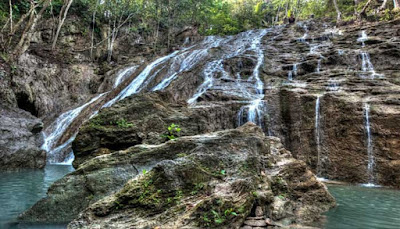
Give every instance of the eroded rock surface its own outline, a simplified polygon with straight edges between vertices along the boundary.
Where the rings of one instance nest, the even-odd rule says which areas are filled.
[[[182,130],[178,135],[181,136],[187,136],[210,132],[218,130],[234,128],[236,124],[235,111],[239,108],[236,106],[219,106],[197,109],[189,109],[183,100],[179,103],[171,102],[171,95],[167,93],[146,93],[128,98],[107,109],[102,110],[99,114],[88,122],[81,128],[77,137],[73,144],[73,148],[75,156],[74,166],[78,166],[83,162],[88,159],[102,154],[124,149],[139,144],[159,144],[165,142],[168,138],[162,136],[168,133],[167,128],[172,124],[176,124],[180,126]]]
[[[63,184],[70,192],[82,193],[78,185],[70,185],[70,180],[80,176],[92,176],[105,168],[116,171],[121,175],[121,167],[129,165],[135,168],[136,172],[128,172],[125,185],[118,191],[118,186],[114,186],[115,193],[105,197],[92,192],[93,200],[99,200],[84,210],[76,220],[69,224],[69,228],[143,228],[159,226],[165,227],[190,228],[218,227],[227,228],[240,228],[247,217],[255,214],[256,205],[262,209],[263,215],[275,223],[287,225],[294,223],[306,224],[318,220],[319,214],[334,206],[334,200],[325,187],[307,168],[305,163],[294,159],[277,138],[266,137],[259,127],[249,123],[239,128],[202,135],[182,137],[160,145],[139,145],[120,151],[90,159],[80,166],[78,170],[62,179],[50,188],[49,196],[40,202],[45,203],[40,208],[36,205],[29,211],[49,219],[46,210],[55,206],[54,202],[76,208],[76,204],[68,203],[69,199],[78,199],[72,196],[58,200],[54,188]],[[101,179],[105,186],[113,179]],[[87,187],[90,183],[88,179],[80,184]],[[83,205],[88,205],[91,201],[78,205],[83,209]],[[133,178],[139,171],[140,175]],[[95,189],[99,186],[89,186]]]
[[[27,112],[14,108],[0,106],[0,169],[33,168],[43,168],[46,163],[46,153],[38,147],[43,141],[43,137],[41,131],[43,128],[43,123],[38,119]]]

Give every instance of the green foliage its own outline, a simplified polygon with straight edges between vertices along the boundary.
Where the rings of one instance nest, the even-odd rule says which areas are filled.
[[[167,138],[169,140],[175,140],[181,131],[181,128],[177,125],[173,123],[168,127],[167,128],[167,132],[168,132],[167,134],[163,134],[162,137]]]
[[[134,126],[133,124],[125,120],[124,118],[122,118],[118,119],[118,120],[114,122],[118,127],[123,128],[129,128]]]
[[[195,185],[194,190],[189,194],[194,195],[198,194],[201,190],[204,190],[205,186],[205,184],[203,183],[199,183]]]
[[[239,215],[237,214],[233,208],[229,208],[224,210],[218,209],[210,209],[210,211],[203,214],[203,218],[202,219],[205,226],[210,227],[214,226],[218,227],[228,221],[231,220],[237,216]]]

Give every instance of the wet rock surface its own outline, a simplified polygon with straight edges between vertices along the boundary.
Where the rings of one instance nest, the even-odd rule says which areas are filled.
[[[34,117],[27,112],[14,108],[0,106],[0,169],[2,170],[24,168],[43,168],[46,163],[46,152],[37,147],[43,142],[43,137],[41,131],[43,128],[43,123],[38,119]]]
[[[199,228],[209,227],[228,228],[239,228],[246,225],[266,226],[268,221],[257,220],[253,217],[246,220],[247,216],[256,214],[260,217],[271,218],[286,225],[293,223],[300,223],[307,224],[318,219],[320,213],[327,210],[334,205],[334,199],[327,191],[326,187],[309,171],[304,163],[292,158],[291,154],[283,148],[278,139],[265,136],[259,127],[249,123],[239,128],[202,135],[184,137],[159,145],[148,146],[140,145],[128,149],[92,159],[84,163],[78,170],[99,160],[108,161],[117,155],[126,154],[131,150],[130,157],[144,158],[145,155],[154,154],[158,157],[167,156],[168,160],[162,160],[155,164],[153,168],[129,181],[116,193],[106,197],[91,205],[80,214],[78,218],[69,224],[69,228],[91,228],[95,227],[116,228],[146,228],[150,227]],[[141,156],[133,154],[132,150],[142,148]]]
[[[109,152],[129,148],[127,147],[142,144],[161,144],[169,139],[164,135],[168,135],[168,128],[172,123],[180,126],[182,130],[176,137],[181,136],[187,136],[210,132],[218,130],[234,128],[236,123],[235,116],[236,107],[223,106],[198,109],[189,109],[185,101],[181,101],[177,103],[168,102],[171,95],[167,93],[146,93],[141,95],[133,96],[122,101],[110,108],[102,110],[99,114],[88,122],[81,128],[77,137],[73,144],[73,148],[75,156],[74,166],[78,166],[87,159]]]

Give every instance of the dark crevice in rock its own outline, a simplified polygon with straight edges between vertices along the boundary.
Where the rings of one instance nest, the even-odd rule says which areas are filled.
[[[37,117],[38,117],[39,112],[35,105],[33,101],[30,100],[29,95],[23,92],[18,92],[20,93],[16,93],[16,96],[18,107],[23,110],[30,112],[33,115]]]

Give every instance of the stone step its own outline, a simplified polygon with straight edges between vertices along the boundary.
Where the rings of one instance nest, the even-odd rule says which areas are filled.
[[[264,227],[268,225],[266,224],[265,220],[261,219],[262,220],[245,220],[244,224],[249,226],[260,227]]]
[[[247,217],[246,220],[263,220],[266,218],[264,216],[261,216],[257,217]]]

